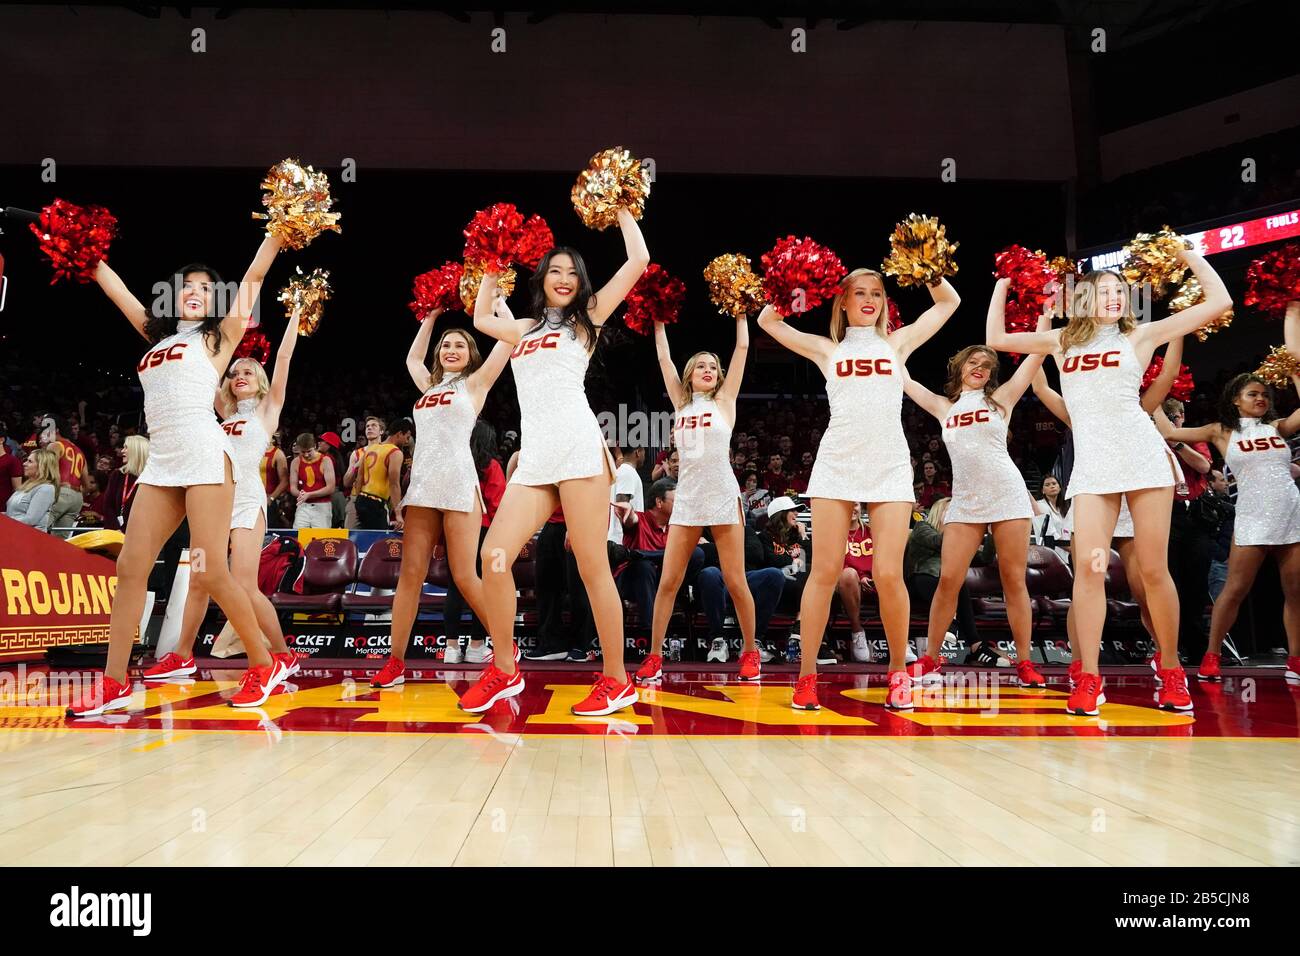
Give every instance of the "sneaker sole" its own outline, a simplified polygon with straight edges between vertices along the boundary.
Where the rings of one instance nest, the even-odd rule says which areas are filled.
[[[151,674],[146,672],[142,677],[146,680],[161,680],[182,677],[191,676],[197,673],[198,668],[194,666],[192,667],[183,667],[175,670],[160,674]]]
[[[1157,706],[1160,710],[1184,713],[1192,712],[1194,708],[1193,702],[1186,705],[1164,704],[1158,704]]]
[[[458,708],[467,713],[481,713],[489,709],[499,701],[519,695],[525,689],[525,681],[521,678],[518,683],[505,688],[492,697],[483,704],[473,708],[464,706],[463,703],[458,703]]]
[[[761,673],[750,676],[746,675],[737,675],[737,680],[744,682],[759,682],[761,679]]]
[[[129,706],[131,697],[128,695],[102,705],[98,708],[77,712],[70,708],[65,711],[66,716],[77,718],[98,716],[107,712],[124,709]]]
[[[1018,685],[1025,688],[1038,689],[1045,689],[1047,685],[1045,681],[1039,682],[1027,682],[1018,678],[1017,679]]]
[[[370,686],[377,689],[382,689],[400,685],[405,683],[405,679],[404,675],[400,675],[390,681],[385,683],[379,683],[373,680],[370,682]]]
[[[1203,675],[1199,673],[1196,676],[1199,681],[1206,682],[1219,682],[1223,679],[1221,675]]]
[[[883,707],[888,711],[895,712],[910,711],[915,709],[915,705],[911,703],[904,705],[896,705],[886,702]]]
[[[647,683],[658,682],[662,680],[662,670],[652,675],[643,677],[639,675],[634,675],[634,683]]]
[[[706,663],[727,663],[728,661],[726,657],[718,658],[711,655],[706,658]]]
[[[611,700],[605,708],[588,711],[579,711],[575,705],[570,711],[576,716],[598,717],[612,714],[619,710],[624,709],[638,702],[638,695],[634,692],[629,696]]]
[[[563,661],[568,659],[568,652],[560,652],[560,653],[540,655],[524,654],[525,659],[532,661]]]
[[[1092,717],[1099,716],[1099,709],[1090,711],[1082,710],[1072,710],[1067,707],[1065,712],[1069,715],[1074,716],[1085,716]],[[1098,709],[1100,704],[1099,702]]]
[[[792,702],[790,706],[793,709],[799,711],[812,712],[821,710],[820,704],[812,705],[801,705]]]

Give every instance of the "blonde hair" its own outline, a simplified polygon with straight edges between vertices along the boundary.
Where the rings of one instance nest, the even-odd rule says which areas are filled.
[[[472,334],[462,328],[447,328],[439,338],[433,352],[433,360],[430,367],[431,386],[441,383],[446,375],[446,370],[442,365],[440,358],[441,345],[449,335],[460,334],[467,342],[469,357],[462,375],[467,376],[471,374],[481,366],[482,359],[475,340]]]
[[[269,381],[263,366],[253,358],[245,356],[234,360],[228,368],[220,390],[220,396],[223,404],[228,407],[233,408],[238,400],[232,391],[232,378],[238,366],[242,363],[252,366],[257,389],[256,400],[260,402],[263,397],[269,392]]]
[[[149,455],[149,440],[141,435],[129,435],[124,439],[125,463],[121,468],[122,473],[138,477],[143,471],[147,463]]]
[[[48,448],[39,448],[34,450],[29,454],[36,458],[37,476],[24,480],[19,489],[25,491],[42,484],[50,484],[54,486],[56,498],[60,487],[59,454]]]
[[[838,291],[831,304],[831,315],[830,338],[837,343],[842,340],[848,323],[845,302],[855,280],[864,276],[872,276],[880,281],[884,295],[884,306],[874,326],[877,333],[883,337],[888,334],[889,318],[889,301],[883,275],[874,269],[859,268],[850,272],[841,280]]]
[[[944,520],[952,498],[946,497],[937,500],[932,504],[926,516],[925,521],[937,530],[942,531]]]
[[[1098,324],[1093,313],[1099,298],[1097,287],[1103,276],[1112,276],[1126,288],[1128,287],[1121,275],[1111,270],[1101,270],[1088,273],[1075,281],[1068,314],[1068,322],[1060,334],[1059,347],[1062,354],[1075,346],[1080,346],[1091,342],[1097,332]],[[1132,310],[1131,295],[1126,310],[1118,321],[1120,332],[1126,334],[1136,327],[1136,318]]]
[[[704,351],[700,351],[691,356],[684,365],[681,380],[683,400],[679,407],[683,407],[691,402],[694,396],[692,381],[695,369],[700,360],[706,356],[713,358],[717,368],[717,376],[715,385],[706,397],[713,398],[724,383],[725,376],[719,356],[715,353]]]

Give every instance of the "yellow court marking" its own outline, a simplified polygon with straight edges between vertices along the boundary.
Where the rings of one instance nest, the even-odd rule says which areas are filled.
[[[653,725],[653,718],[626,709],[604,718],[579,717],[571,712],[571,708],[585,699],[590,691],[590,686],[579,684],[547,684],[545,689],[551,692],[546,710],[539,714],[530,715],[526,722],[530,723],[576,725],[591,725],[595,723],[610,723],[615,721],[640,725]]]
[[[935,703],[923,703],[926,691],[914,691],[914,702],[921,707],[946,707],[955,709],[917,712],[894,712],[894,716],[929,727],[1080,727],[1180,726],[1195,723],[1195,716],[1124,704],[1104,704],[1098,717],[1078,717],[1064,712],[1068,696],[1059,692],[1044,697],[1042,691],[1018,690],[985,695],[978,693],[945,697],[934,691]],[[854,699],[883,705],[887,694],[884,688],[844,690],[843,695]],[[1045,713],[1001,712],[1005,709],[1035,708]],[[1020,694],[1037,694],[1031,698]]]
[[[178,742],[193,736],[193,732],[182,732],[180,733],[167,733],[159,739],[154,741],[149,742],[137,747],[132,748],[132,752],[139,753],[145,753],[159,749],[172,743]]]

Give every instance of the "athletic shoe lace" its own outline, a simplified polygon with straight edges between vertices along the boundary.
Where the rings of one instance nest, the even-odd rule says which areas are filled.
[[[1164,688],[1167,695],[1174,696],[1184,696],[1188,695],[1187,686],[1186,672],[1180,668],[1169,672],[1164,675]]]

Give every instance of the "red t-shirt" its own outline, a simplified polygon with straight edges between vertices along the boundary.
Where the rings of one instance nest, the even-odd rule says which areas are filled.
[[[639,521],[631,528],[625,527],[624,536],[624,546],[632,550],[653,551],[664,550],[666,546],[668,527],[658,525],[653,514],[645,511],[637,512]]]
[[[940,499],[951,496],[951,487],[945,482],[939,481],[932,485],[923,485],[918,498],[918,503],[921,507],[928,508]]]
[[[1180,458],[1179,466],[1182,470],[1187,488],[1187,495],[1175,493],[1178,500],[1195,500],[1208,488],[1208,474],[1204,475],[1198,472]],[[1212,462],[1211,451],[1207,443],[1201,442],[1192,442],[1187,445]]]
[[[795,477],[786,473],[777,474],[769,471],[764,474],[760,480],[760,486],[772,492],[773,496],[780,496],[786,494],[794,485]]]
[[[503,470],[497,459],[492,459],[480,481],[480,486],[484,501],[485,510],[482,520],[482,527],[488,527],[498,508],[506,488],[506,483]]]
[[[853,528],[850,532],[846,541],[844,567],[853,569],[857,572],[860,579],[871,581],[872,564],[874,549],[872,537],[869,528]]]
[[[74,491],[80,490],[82,476],[86,468],[86,459],[80,448],[70,441],[64,438],[59,438],[47,447],[59,454],[60,483],[71,487]]]
[[[11,478],[23,479],[23,469],[21,461],[15,456],[9,453],[4,447],[0,445],[0,511],[3,511],[13,491],[13,486]]]

